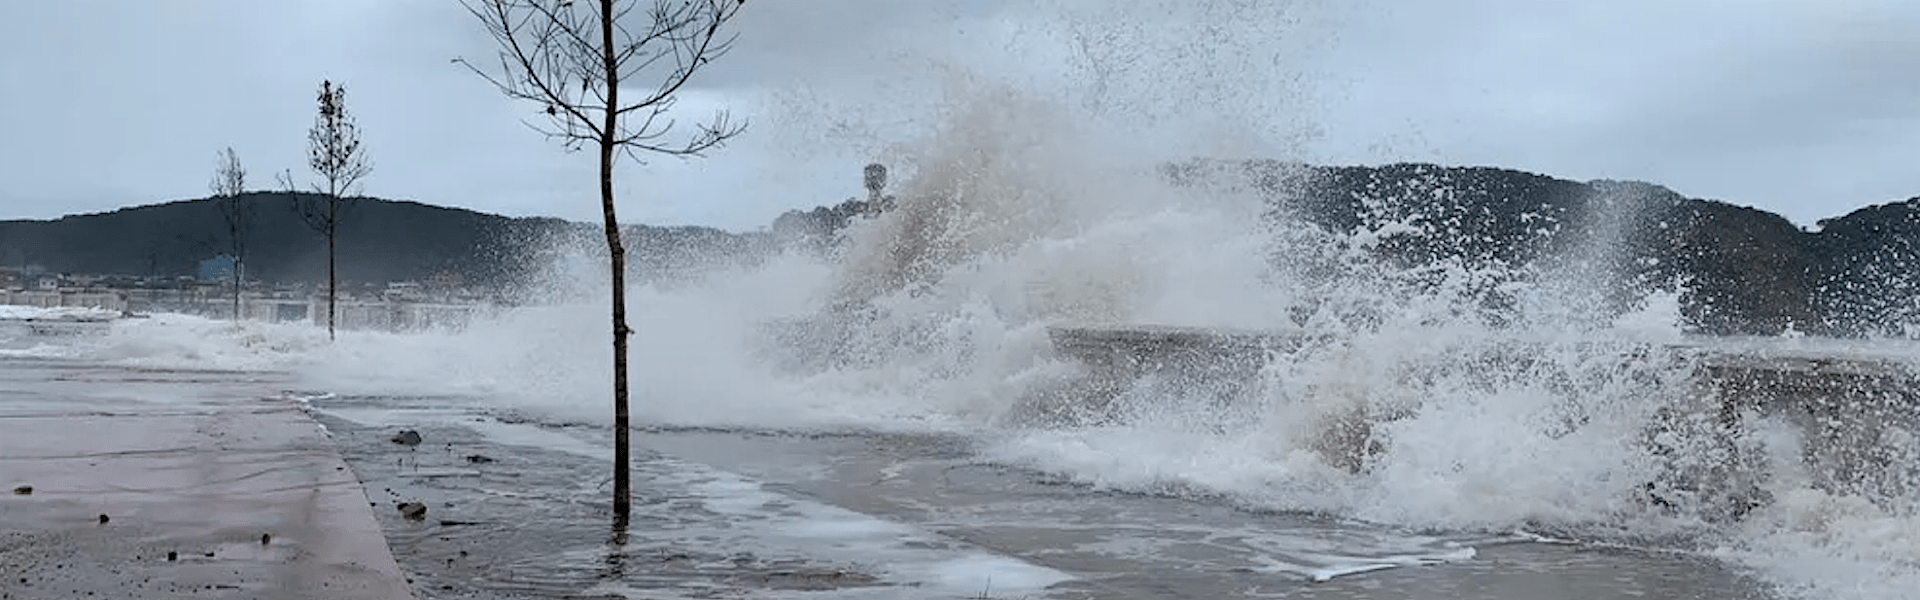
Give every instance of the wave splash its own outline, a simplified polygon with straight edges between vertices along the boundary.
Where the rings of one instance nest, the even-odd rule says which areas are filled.
[[[1545,534],[1566,538],[1685,549],[1744,564],[1805,597],[1897,598],[1920,585],[1920,476],[1892,467],[1842,487],[1807,458],[1836,443],[1872,444],[1885,465],[1915,465],[1913,432],[1895,427],[1871,438],[1822,436],[1783,415],[1751,414],[1727,423],[1695,388],[1699,354],[1686,352],[1678,287],[1644,286],[1568,268],[1453,259],[1413,263],[1380,259],[1396,235],[1433,225],[1383,212],[1348,232],[1306,223],[1244,186],[1175,184],[1151,163],[1119,152],[1086,152],[1090,141],[1044,102],[996,92],[970,105],[912,155],[896,209],[852,224],[832,254],[789,253],[760,264],[714,271],[693,284],[632,289],[638,416],[650,425],[962,432],[983,441],[983,460],[1026,467],[1104,489],[1222,499],[1258,509],[1308,512],[1420,530]],[[348,332],[329,345],[313,328],[168,316],[119,320],[101,334],[9,353],[84,358],[150,368],[288,370],[310,387],[344,393],[446,397],[558,421],[606,422],[605,308],[588,302],[505,310],[460,330],[409,334]],[[1277,332],[1298,343],[1269,349],[1239,379],[1165,370],[1104,387],[1087,384],[1097,372],[1055,348],[1050,327],[1139,324]],[[1609,235],[1595,235],[1584,253],[1604,256]],[[1878,351],[1912,363],[1920,354],[1889,345]]]
[[[1913,445],[1896,429],[1872,439],[1817,436],[1789,416],[1756,412],[1728,422],[1694,380],[1702,356],[1679,308],[1684,286],[1645,285],[1549,263],[1528,265],[1449,259],[1409,264],[1379,258],[1396,234],[1432,226],[1428,221],[1383,217],[1346,232],[1302,222],[1242,187],[1175,185],[1154,168],[1116,153],[1085,152],[1045,108],[995,94],[923,145],[891,211],[853,224],[833,254],[786,254],[758,266],[714,271],[695,284],[633,289],[638,418],[651,425],[788,429],[962,432],[982,440],[984,460],[1042,471],[1098,488],[1218,499],[1264,510],[1300,511],[1421,530],[1544,534],[1562,538],[1686,550],[1743,564],[1803,597],[1900,598],[1920,582],[1916,475],[1889,467],[1861,485],[1835,486],[1810,457],[1827,444],[1870,443],[1895,466]],[[356,333],[299,352],[287,363],[321,387],[362,393],[457,395],[486,406],[566,421],[606,422],[604,308],[587,303],[512,310],[458,332],[415,335]],[[1161,371],[1104,388],[1087,384],[1093,369],[1056,349],[1050,327],[1137,324],[1280,332],[1298,344],[1268,350],[1240,380]],[[1863,348],[1909,362],[1920,355],[1890,344]],[[1755,347],[1811,347],[1813,340],[1746,340]],[[1594,235],[1585,253],[1605,256],[1609,235]]]
[[[1181,149],[1114,133],[1129,113],[1181,120],[1164,106],[1089,105],[968,78],[920,140],[887,150],[902,178],[896,209],[853,224],[831,254],[787,253],[755,266],[719,269],[694,284],[632,289],[637,417],[650,425],[964,432],[982,440],[985,460],[1035,469],[1099,488],[1220,499],[1260,509],[1309,512],[1421,530],[1547,533],[1559,537],[1684,549],[1746,565],[1801,597],[1904,598],[1920,585],[1920,476],[1890,468],[1871,486],[1828,486],[1806,456],[1833,442],[1780,415],[1755,414],[1725,423],[1693,392],[1698,356],[1670,348],[1686,338],[1679,302],[1685,284],[1628,280],[1605,268],[1611,251],[1638,225],[1625,212],[1595,222],[1578,260],[1519,264],[1449,258],[1419,262],[1382,260],[1382,251],[1406,234],[1444,235],[1444,222],[1386,208],[1418,206],[1421,198],[1387,190],[1360,200],[1376,209],[1347,231],[1315,224],[1243,182],[1175,183],[1160,164]],[[445,396],[558,421],[607,422],[606,308],[587,301],[501,311],[462,330],[401,335],[348,331],[330,345],[309,328],[168,318],[119,321],[100,338],[36,349],[140,366],[291,370],[315,388],[348,393]],[[1242,381],[1157,372],[1088,394],[1089,367],[1055,350],[1049,327],[1118,323],[1283,332],[1299,344],[1266,352]],[[1890,465],[1916,464],[1912,431],[1876,436]],[[1884,352],[1913,363],[1920,354],[1895,347]],[[1087,57],[1112,50],[1092,40]]]

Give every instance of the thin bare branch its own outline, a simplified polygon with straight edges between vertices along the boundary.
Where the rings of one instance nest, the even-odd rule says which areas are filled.
[[[672,118],[661,121],[693,74],[731,46],[731,35],[717,42],[722,25],[736,14],[743,0],[656,0],[644,15],[651,21],[643,33],[627,26],[637,10],[634,0],[596,0],[590,10],[574,6],[577,0],[461,0],[500,45],[498,74],[486,73],[465,59],[455,59],[512,98],[541,103],[554,126],[545,129],[528,125],[574,150],[590,143],[599,149],[599,185],[610,267],[615,401],[613,502],[616,543],[625,543],[630,507],[627,347],[632,331],[625,318],[625,252],[615,204],[613,164],[620,152],[639,162],[641,152],[694,157],[744,131],[721,112],[679,144],[656,143],[676,128]],[[622,101],[623,81],[656,80],[651,91]]]
[[[582,106],[562,90],[569,89],[566,72],[557,61],[569,54],[555,44],[555,36],[571,22],[557,21],[557,12],[544,7],[548,0],[481,0],[490,11],[483,11],[472,3],[463,0],[463,5],[486,25],[487,30],[503,48],[500,54],[504,76],[499,78],[488,75],[462,57],[454,59],[484,78],[509,97],[544,103],[551,117],[560,122],[561,129],[570,132],[576,127],[588,128],[598,138],[600,132]],[[546,19],[539,25],[529,25],[536,17]],[[516,20],[515,9],[527,11]],[[572,4],[568,1],[555,4]]]

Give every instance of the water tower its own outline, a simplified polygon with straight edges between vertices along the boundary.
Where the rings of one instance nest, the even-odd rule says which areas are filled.
[[[865,187],[869,193],[869,202],[878,203],[882,198],[881,193],[886,184],[887,176],[887,170],[885,166],[878,163],[867,164],[864,170]]]

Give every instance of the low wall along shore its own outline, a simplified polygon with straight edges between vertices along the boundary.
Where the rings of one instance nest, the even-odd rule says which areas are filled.
[[[1920,395],[1920,374],[1911,363],[1889,357],[1841,351],[1822,351],[1809,344],[1767,344],[1765,340],[1698,338],[1674,343],[1641,345],[1620,357],[1623,368],[1629,360],[1664,359],[1689,380],[1666,399],[1674,422],[1689,421],[1704,423],[1719,435],[1732,438],[1760,417],[1776,417],[1796,426],[1804,437],[1803,457],[1820,487],[1882,499],[1906,498],[1920,478]],[[1205,327],[1121,326],[1051,327],[1048,332],[1056,352],[1087,366],[1085,379],[1067,394],[1081,406],[1106,403],[1144,376],[1159,374],[1201,379],[1217,386],[1252,386],[1272,356],[1297,351],[1313,341],[1298,333],[1226,330]],[[1355,470],[1362,467],[1365,457],[1341,456],[1329,461]],[[1501,358],[1519,363],[1531,360],[1524,343],[1519,351]],[[1346,445],[1365,453],[1368,441],[1357,439]],[[1361,423],[1351,437],[1366,438],[1368,425]],[[1725,448],[1737,451],[1738,442],[1727,438]],[[1736,474],[1720,473],[1711,476],[1725,479]]]
[[[343,300],[336,303],[336,325],[346,330],[404,331],[465,327],[484,305],[382,299],[378,300]],[[118,292],[85,292],[70,290],[40,290],[10,291],[0,290],[0,306],[23,306],[37,308],[84,308],[133,313],[173,312],[225,319],[234,317],[234,306],[229,296],[206,296],[160,303],[146,301]],[[269,322],[306,322],[320,326],[326,326],[327,303],[322,295],[307,299],[243,297],[239,304],[239,319]]]
[[[29,306],[39,308],[97,308],[121,311],[127,310],[128,306],[125,296],[112,292],[85,292],[61,290],[0,290],[0,305],[10,305]]]

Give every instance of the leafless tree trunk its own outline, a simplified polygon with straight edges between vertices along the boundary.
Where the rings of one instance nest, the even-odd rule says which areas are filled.
[[[215,173],[209,185],[216,199],[217,205],[227,225],[229,232],[229,248],[233,262],[232,283],[232,318],[237,320],[241,319],[240,304],[241,290],[244,280],[244,269],[247,246],[246,241],[254,206],[241,198],[245,188],[246,173],[232,148],[228,147],[223,151]]]
[[[305,221],[326,238],[328,258],[327,317],[329,340],[335,337],[336,322],[337,258],[336,248],[339,223],[344,211],[342,195],[347,193],[373,169],[360,142],[357,124],[345,108],[345,85],[335,86],[329,81],[324,81],[318,97],[319,113],[309,132],[309,165],[323,182],[314,184],[314,191],[323,195],[315,202],[296,202]]]
[[[741,8],[743,0],[656,0],[642,13],[633,0],[462,0],[500,45],[498,70],[489,71],[463,59],[455,60],[499,88],[508,97],[540,104],[551,125],[533,127],[573,149],[593,143],[599,151],[599,184],[605,234],[610,260],[614,372],[615,452],[613,501],[615,541],[623,543],[631,512],[628,353],[629,335],[625,306],[625,251],[616,215],[612,164],[620,151],[639,162],[639,152],[695,157],[742,132],[744,126],[731,123],[728,114],[722,111],[685,138],[666,140],[676,122],[663,118],[671,109],[680,90],[698,70],[726,53],[735,37],[720,30]],[[638,98],[622,99],[622,86],[651,85]]]

